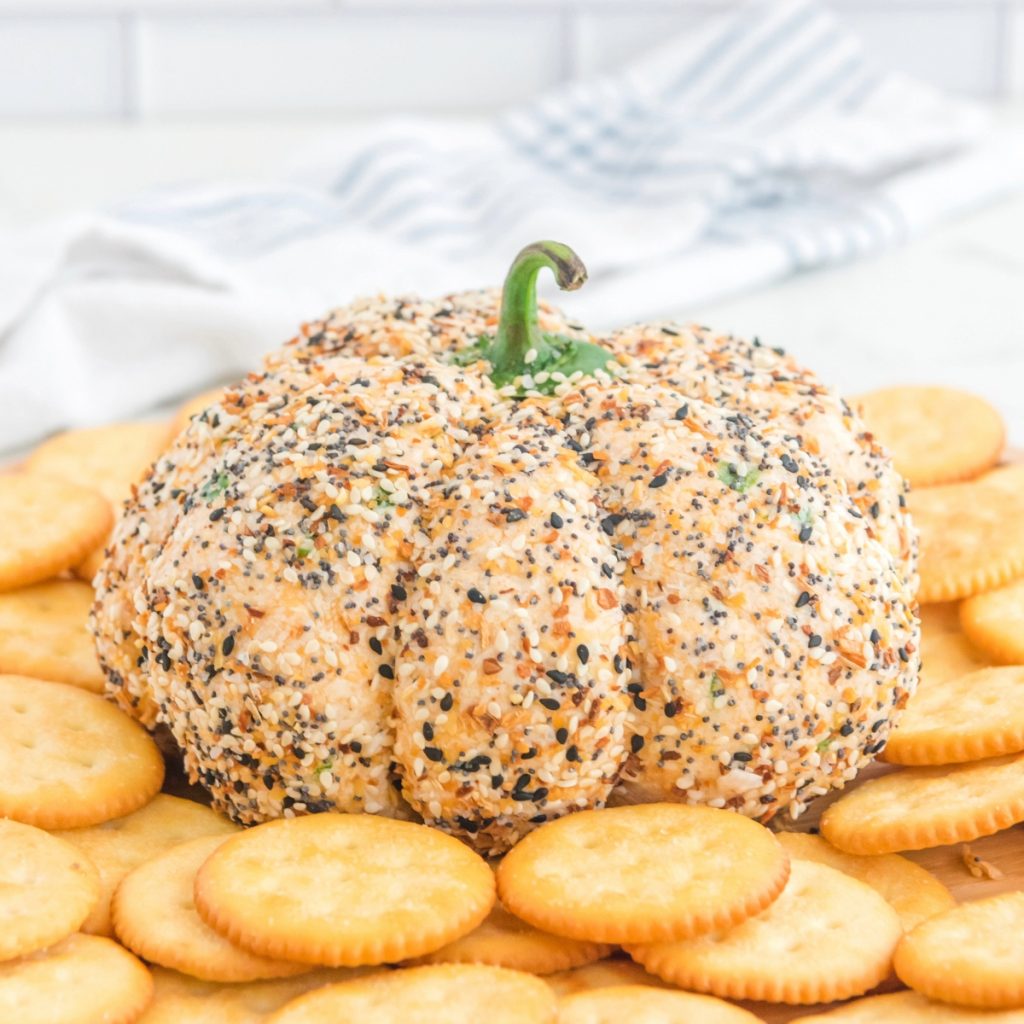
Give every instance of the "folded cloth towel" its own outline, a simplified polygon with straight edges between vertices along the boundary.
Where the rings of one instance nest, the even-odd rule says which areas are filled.
[[[366,291],[446,291],[498,281],[516,248],[537,237],[560,237],[575,245],[590,266],[592,283],[567,303],[594,326],[686,311],[699,303],[802,270],[858,258],[917,232],[956,210],[1008,189],[1020,180],[1024,154],[1018,141],[995,137],[982,109],[875,67],[857,39],[814,0],[760,0],[715,16],[614,76],[572,84],[486,124],[398,119],[327,145],[272,184],[238,184],[160,191],[69,222],[0,239],[0,447],[22,446],[56,428],[126,416],[254,366],[261,352],[284,341],[299,322]]]

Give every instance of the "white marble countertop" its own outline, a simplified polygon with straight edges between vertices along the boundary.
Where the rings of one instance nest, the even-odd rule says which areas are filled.
[[[849,395],[882,384],[905,382],[944,383],[974,390],[997,404],[1008,420],[1012,442],[1024,444],[1024,186],[1022,191],[938,227],[928,234],[870,260],[794,278],[766,289],[680,312],[704,322],[788,347]],[[21,226],[114,199],[133,191],[182,180],[271,176],[297,150],[345,127],[344,122],[300,119],[288,121],[32,124],[0,124],[0,228]],[[1024,127],[1024,106],[1004,111],[1005,120]]]

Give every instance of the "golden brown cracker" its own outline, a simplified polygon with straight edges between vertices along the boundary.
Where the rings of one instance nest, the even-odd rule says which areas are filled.
[[[414,964],[445,963],[482,963],[543,975],[566,970],[600,960],[613,952],[610,945],[572,939],[541,931],[510,913],[497,903],[488,916],[476,929],[435,951],[417,959]]]
[[[109,939],[75,934],[48,949],[0,964],[0,1020],[15,1024],[134,1024],[152,997],[153,983],[149,972],[135,957]]]
[[[904,937],[895,953],[894,966],[899,979],[922,995],[940,1001],[991,1009],[1024,1009],[1024,892],[1008,892],[963,904],[924,922]]]
[[[1020,579],[1001,588],[977,595],[963,602],[960,608],[960,621],[965,635],[974,646],[997,664],[1024,664],[1024,579]]]
[[[127,814],[146,804],[159,791],[164,775],[164,761],[147,732],[102,697],[69,685],[4,674],[0,679],[0,815],[48,829],[82,827]]]
[[[489,1024],[554,1024],[556,1017],[556,1000],[549,987],[540,979],[525,973],[492,966],[475,964],[446,964],[424,966],[377,973],[357,980],[328,986],[300,997],[271,1016],[266,1024],[323,1024],[327,1021],[372,1021],[376,1024],[474,1024],[485,1021]]]
[[[628,946],[626,950],[648,970],[681,987],[727,998],[806,1004],[843,999],[868,991],[889,974],[893,951],[903,933],[897,914],[872,887],[823,864],[795,859],[786,889],[765,911],[732,928],[681,941]]]
[[[227,840],[198,871],[195,888],[196,906],[204,920],[231,941],[259,955],[330,966],[352,966],[390,962],[431,953],[478,926],[494,905],[494,875],[484,860],[453,837],[425,826],[368,815],[326,813],[265,823]]]
[[[181,843],[207,835],[225,836],[239,832],[240,828],[208,807],[192,801],[161,793],[144,806],[131,814],[92,826],[53,832],[86,854],[99,872],[102,894],[94,909],[82,926],[82,930],[93,934],[112,935],[110,904],[114,891],[125,876],[140,865]]]
[[[98,661],[94,641],[88,630],[87,621],[93,598],[92,588],[80,581],[54,580],[0,593],[0,673],[21,674],[70,684],[98,693],[103,693],[105,678]]]
[[[10,960],[52,945],[78,930],[99,898],[100,884],[96,870],[85,856],[71,845],[36,828],[6,819],[0,819],[0,961]]]
[[[309,966],[256,956],[234,945],[203,922],[195,910],[193,892],[196,872],[205,861],[226,839],[222,834],[197,838],[176,846],[137,867],[122,880],[114,895],[110,910],[115,932],[122,944],[144,960],[208,981],[243,982],[291,976],[308,970]]]
[[[154,999],[137,1024],[264,1024],[270,1014],[300,995],[328,984],[354,979],[366,973],[365,968],[319,969],[288,978],[244,983],[227,984],[203,981],[159,967],[152,968],[155,989]]]
[[[1004,666],[984,669],[940,682],[931,681],[921,685],[900,715],[896,728],[891,733],[882,758],[887,762],[908,765],[939,765],[978,760],[1024,750],[1024,666]]]
[[[3,533],[0,537],[0,590],[9,590],[45,580],[72,568],[104,540],[113,523],[113,515],[108,501],[100,493],[60,480],[20,472],[0,475],[0,521],[3,525]]]
[[[584,940],[603,942],[640,942],[682,937],[730,926],[763,909],[782,891],[788,872],[788,858],[775,837],[761,825],[732,812],[675,804],[644,804],[581,812],[549,822],[532,832],[507,854],[497,871],[501,902],[514,914],[544,930]]]
[[[141,422],[124,422],[70,430],[54,436],[40,444],[26,459],[25,467],[27,471],[92,489],[104,495],[113,506],[119,506],[129,495],[132,486],[141,481],[149,468],[167,446],[169,426],[166,422]]]
[[[715,997],[641,985],[622,985],[602,988],[566,996],[559,1001],[558,1024],[622,1024],[627,1021],[631,1024],[691,1024],[696,1021],[702,1024],[757,1024],[762,1020],[745,1009]]]
[[[827,1011],[799,1018],[801,1024],[1024,1024],[1024,1011],[983,1011],[936,1002],[910,991],[861,998]]]
[[[919,598],[923,604],[956,600],[999,587],[1024,574],[1024,466],[1015,465],[990,471],[974,481],[927,488],[912,492],[909,501],[910,512],[920,535],[920,583]]]
[[[972,644],[961,628],[960,619],[961,604],[956,602],[923,605],[920,611],[921,625],[921,662],[920,685],[923,686],[934,680],[939,682],[983,668],[989,667],[993,661]]]
[[[821,831],[827,840],[843,851],[859,854],[882,854],[965,842],[997,832],[1024,819],[1024,753],[957,765],[905,768],[863,783],[827,808],[821,817]]]
[[[897,470],[915,487],[943,484],[972,478],[998,462],[1005,444],[1005,426],[1000,413],[981,397],[955,389],[933,386],[903,386],[876,390],[855,399],[870,430],[892,455]]]
[[[955,900],[947,887],[929,871],[914,862],[895,854],[864,856],[845,853],[835,848],[822,837],[803,833],[778,832],[778,838],[792,859],[808,860],[827,865],[871,886],[893,907],[899,917],[904,930],[909,930],[922,921],[955,905]]]

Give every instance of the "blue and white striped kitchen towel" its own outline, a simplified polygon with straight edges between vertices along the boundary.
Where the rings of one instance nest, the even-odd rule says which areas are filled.
[[[487,123],[397,119],[326,145],[272,183],[221,185],[148,194],[70,224],[32,233],[0,251],[0,446],[25,443],[55,427],[129,414],[253,366],[261,352],[285,339],[297,323],[361,293],[384,290],[444,291],[498,282],[513,252],[535,237],[557,237],[574,244],[591,268],[591,284],[569,302],[576,313],[597,325],[696,310],[702,302],[803,270],[863,257],[1015,184],[1024,166],[1019,140],[993,139],[983,110],[878,67],[836,17],[813,0],[760,0],[722,11],[616,75],[572,84]]]

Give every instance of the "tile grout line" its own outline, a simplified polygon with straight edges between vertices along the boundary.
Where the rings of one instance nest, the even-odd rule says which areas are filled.
[[[138,50],[137,15],[126,12],[118,15],[120,40],[121,76],[121,116],[123,120],[138,121],[141,115],[138,92],[139,84],[139,54]]]

